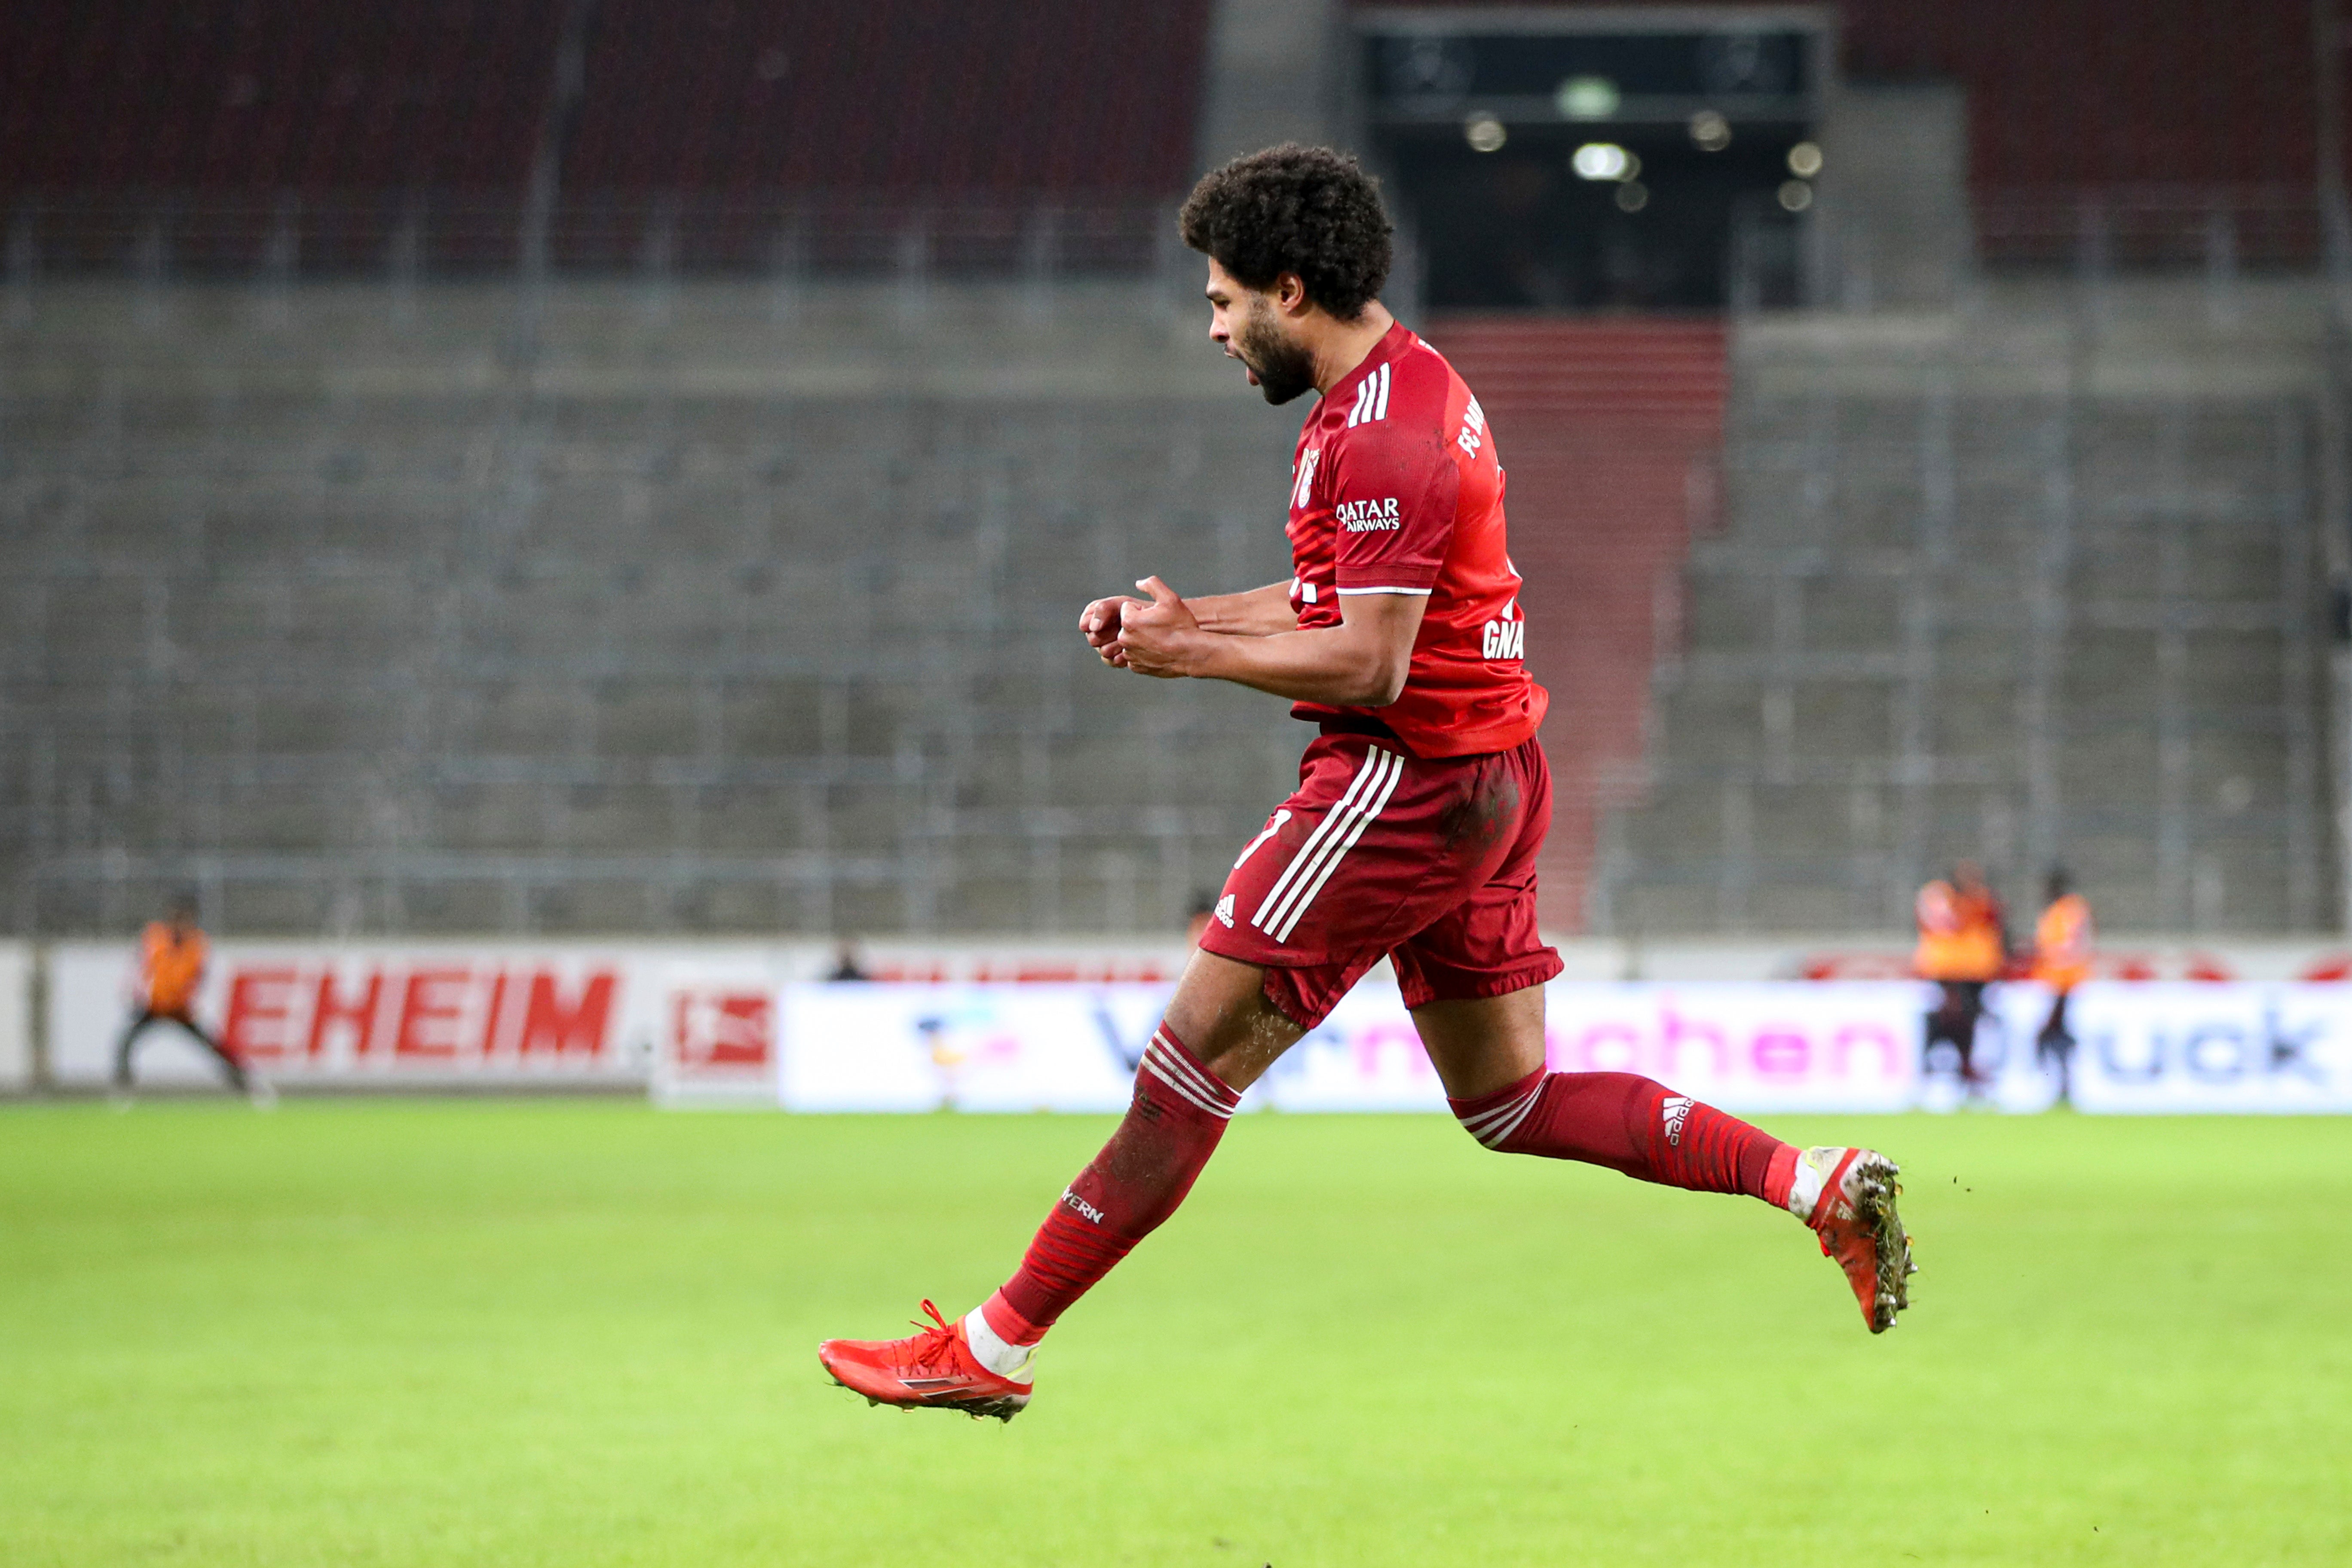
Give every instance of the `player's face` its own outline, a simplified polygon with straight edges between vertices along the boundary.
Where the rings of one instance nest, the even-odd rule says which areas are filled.
[[[1213,309],[1212,336],[1228,356],[1241,360],[1250,384],[1259,387],[1267,402],[1278,405],[1291,401],[1314,386],[1312,354],[1290,330],[1271,292],[1249,289],[1237,282],[1212,258],[1205,295]]]

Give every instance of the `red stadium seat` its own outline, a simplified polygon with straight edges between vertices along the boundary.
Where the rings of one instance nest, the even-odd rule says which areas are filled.
[[[1512,555],[1525,580],[1528,666],[1553,698],[1543,737],[1555,773],[1555,819],[1541,872],[1547,930],[1583,930],[1601,815],[1641,763],[1652,665],[1662,638],[1671,638],[1681,568],[1694,527],[1712,526],[1727,383],[1725,331],[1715,322],[1538,321],[1522,317],[1449,316],[1433,322],[1426,334],[1470,384],[1490,420],[1506,469]]]

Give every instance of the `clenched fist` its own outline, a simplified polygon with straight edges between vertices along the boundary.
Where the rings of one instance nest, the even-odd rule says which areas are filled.
[[[1156,575],[1139,582],[1138,587],[1151,596],[1149,604],[1127,601],[1121,612],[1117,647],[1121,657],[1118,662],[1139,674],[1161,678],[1177,678],[1192,673],[1188,660],[1201,632],[1195,615],[1176,592]]]
[[[1147,602],[1123,595],[1099,599],[1087,605],[1080,616],[1080,629],[1087,641],[1107,663],[1116,668],[1126,668],[1127,660],[1118,645],[1123,626],[1123,616],[1129,606],[1139,606]]]

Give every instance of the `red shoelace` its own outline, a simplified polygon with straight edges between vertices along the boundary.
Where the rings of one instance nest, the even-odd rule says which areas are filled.
[[[919,1320],[909,1320],[921,1331],[910,1344],[907,1367],[912,1371],[944,1366],[952,1370],[954,1347],[956,1342],[955,1326],[943,1317],[931,1300],[925,1299],[920,1308],[932,1321],[929,1327]]]

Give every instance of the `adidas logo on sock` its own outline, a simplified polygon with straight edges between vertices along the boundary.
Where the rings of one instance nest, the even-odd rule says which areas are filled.
[[[1678,1148],[1681,1131],[1695,1102],[1690,1097],[1669,1095],[1661,1102],[1664,1135],[1669,1144]]]

